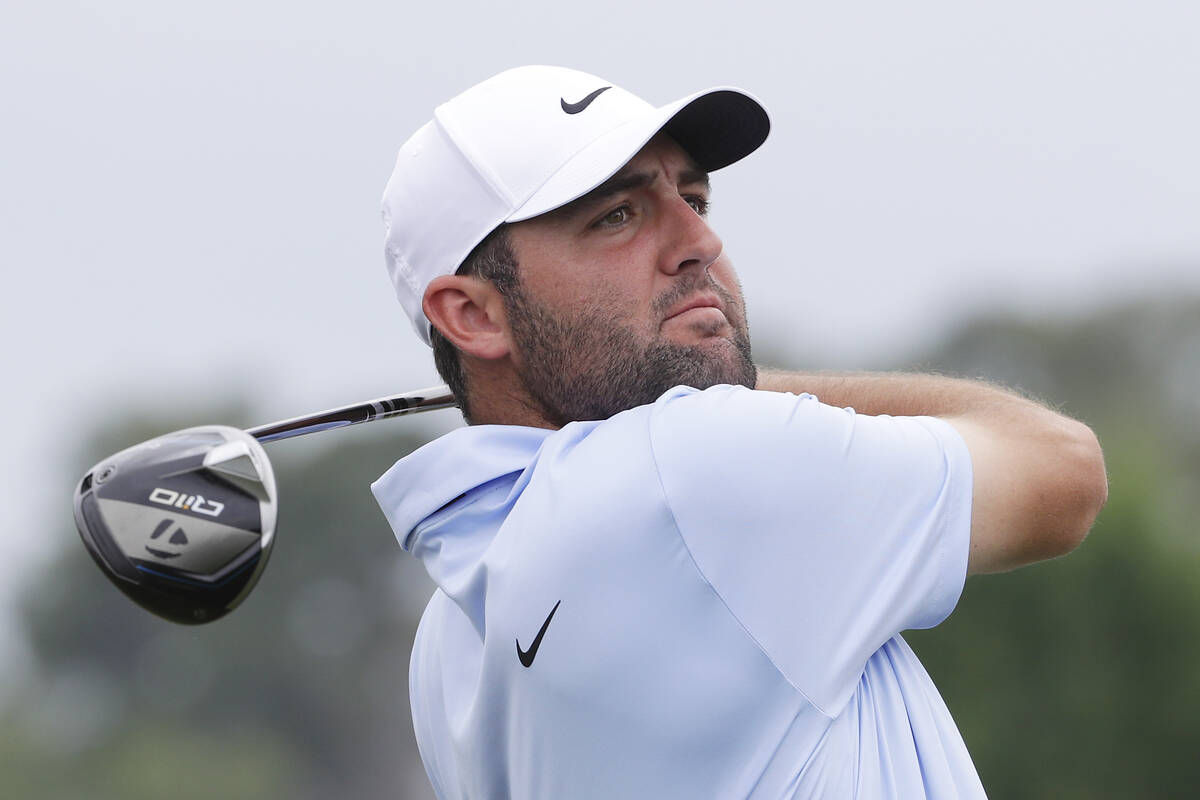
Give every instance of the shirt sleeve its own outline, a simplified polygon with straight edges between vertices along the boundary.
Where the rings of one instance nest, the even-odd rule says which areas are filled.
[[[681,387],[661,397],[651,413],[650,440],[666,499],[685,544],[698,569],[746,631],[792,684],[825,714],[835,715],[851,695],[871,654],[901,630],[936,626],[954,609],[966,577],[973,475],[967,446],[950,425],[936,418],[869,416],[821,404],[817,398],[723,386],[699,392]]]

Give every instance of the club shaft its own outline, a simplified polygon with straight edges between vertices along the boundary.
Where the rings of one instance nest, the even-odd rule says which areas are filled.
[[[457,404],[447,386],[441,385],[413,391],[398,395],[345,406],[250,428],[246,432],[261,442],[270,442],[330,429],[393,417],[453,407]]]

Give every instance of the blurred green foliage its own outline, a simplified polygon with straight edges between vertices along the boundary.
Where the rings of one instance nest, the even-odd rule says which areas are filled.
[[[33,579],[24,614],[37,667],[12,704],[0,711],[0,796],[139,800],[143,798],[430,797],[412,735],[407,698],[408,648],[431,586],[419,564],[401,552],[368,491],[368,483],[423,440],[417,423],[396,421],[271,446],[280,488],[279,540],[258,588],[237,611],[214,625],[188,628],[168,624],[135,607],[106,582],[79,544],[67,509],[70,486],[64,482],[64,514],[52,523],[65,546],[46,574]],[[1128,307],[1086,319],[1056,323],[999,319],[974,321],[934,353],[901,367],[983,377],[1021,388],[1092,424],[1102,437],[1111,478],[1111,498],[1092,535],[1074,555],[1005,575],[971,578],[952,618],[934,630],[906,634],[940,688],[960,727],[992,798],[1109,798],[1190,796],[1200,775],[1200,535],[1200,302]],[[106,454],[165,431],[215,419],[245,425],[244,410],[229,408],[172,417],[136,416],[96,437],[73,466],[77,474]]]
[[[970,578],[955,613],[937,629],[906,633],[956,718],[990,796],[1001,798],[1171,798],[1193,796],[1200,779],[1200,573],[1200,302],[1181,301],[1128,308],[1071,324],[1023,323],[1000,320],[973,323],[930,361],[947,372],[977,375],[1017,386],[1090,423],[1102,438],[1110,480],[1110,499],[1087,541],[1072,555],[1003,575]]]

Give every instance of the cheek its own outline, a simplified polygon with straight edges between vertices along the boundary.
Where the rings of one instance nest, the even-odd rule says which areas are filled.
[[[652,281],[622,269],[619,264],[603,263],[580,266],[575,265],[556,280],[553,289],[555,298],[563,313],[583,313],[591,316],[598,315],[616,320],[636,319],[647,312],[654,287]]]
[[[654,291],[661,291],[670,280],[654,269],[645,267],[645,255],[632,247],[616,248],[600,253],[584,254],[577,248],[550,247],[540,242],[540,247],[519,253],[521,282],[527,295],[566,322],[583,317],[603,319],[637,329],[648,328]],[[663,287],[656,284],[659,278],[665,278]]]
[[[639,329],[646,326],[648,301],[629,286],[610,281],[595,285],[585,298],[581,298],[580,313],[596,318],[606,319],[617,325],[628,328]]]

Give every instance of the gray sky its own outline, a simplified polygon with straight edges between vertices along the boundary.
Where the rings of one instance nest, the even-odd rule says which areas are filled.
[[[1200,290],[1200,5],[1184,2],[655,3],[651,4],[312,2],[49,2],[6,4],[0,16],[0,249],[8,286],[0,318],[9,388],[0,402],[10,425],[0,469],[0,604],[69,526],[75,438],[132,406],[199,406],[222,395],[252,396],[259,422],[437,382],[426,350],[410,333],[383,271],[378,200],[399,144],[446,98],[497,71],[524,63],[561,64],[591,71],[660,104],[710,85],[738,85],[758,95],[771,111],[774,131],[759,153],[715,177],[714,222],[741,273],[755,331],[793,347],[798,366],[853,367],[905,353],[983,309],[1057,315],[1081,313],[1131,295]],[[0,653],[13,620],[0,614]]]

